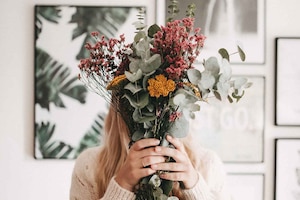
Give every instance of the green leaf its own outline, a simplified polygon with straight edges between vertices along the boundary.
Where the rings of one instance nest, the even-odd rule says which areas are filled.
[[[49,122],[45,123],[43,122],[39,124],[35,122],[35,137],[39,147],[39,150],[43,158],[59,158],[57,159],[66,158],[73,158],[74,148],[70,145],[66,144],[62,141],[52,140],[52,137],[54,133],[55,129],[55,125],[54,125]]]
[[[148,30],[148,36],[151,38],[153,38],[155,34],[159,31],[161,31],[161,28],[156,24],[154,24],[150,26]]]
[[[219,67],[218,59],[215,57],[211,57],[207,59],[204,64],[205,70],[206,70],[210,72],[211,72],[211,74],[215,76],[219,74],[220,70],[220,65]]]
[[[170,135],[176,138],[183,138],[187,136],[189,129],[189,123],[187,119],[182,115],[171,124],[169,129],[168,132]]]
[[[140,41],[141,39],[146,37],[146,33],[144,31],[141,31],[137,32],[137,33],[134,38],[134,42],[136,42],[136,43]]]
[[[143,115],[140,111],[140,109],[136,108],[132,115],[133,120],[136,122],[141,123],[145,123],[150,122],[156,119],[157,117],[157,116],[153,114],[154,113],[148,115],[143,112]]]
[[[189,69],[188,71],[187,69],[187,74],[188,78],[192,84],[197,85],[198,85],[199,82],[201,78],[201,72],[199,70],[195,69]]]
[[[240,46],[239,45],[237,46],[239,55],[241,60],[244,61],[245,61],[246,57],[245,53],[244,52]]]
[[[144,133],[142,131],[138,130],[136,130],[132,135],[131,139],[135,142],[143,138],[144,138]]]
[[[59,63],[55,60],[46,52],[41,49],[37,48],[35,50],[36,55],[35,62],[35,78],[36,82],[35,87],[35,103],[40,105],[43,108],[50,109],[50,103],[54,103],[54,105],[64,108],[66,106],[62,100],[61,96],[64,95],[79,101],[81,103],[85,103],[87,93],[87,89],[80,82],[76,76],[71,76],[71,72],[69,67]]]
[[[140,68],[143,72],[144,73],[149,73],[154,71],[160,67],[161,65],[161,58],[159,54],[156,54],[152,55],[149,59],[145,60],[144,59],[145,65],[141,65]]]
[[[173,181],[167,180],[162,180],[161,187],[163,191],[164,194],[168,196],[169,196],[170,193],[173,187]]]
[[[228,51],[224,48],[220,48],[222,49],[219,49],[218,53],[223,57],[221,58],[228,59],[226,60],[230,61],[230,57]]]
[[[214,91],[214,94],[217,99],[221,101],[222,99],[220,94],[216,91]]]
[[[130,82],[131,83],[129,83],[123,88],[128,90],[133,94],[135,94],[142,90],[141,86]]]
[[[133,83],[142,78],[143,77],[142,70],[138,69],[137,72],[134,72],[132,73],[128,71],[125,71],[126,78],[131,82]]]
[[[148,105],[149,103],[149,94],[145,92],[144,93],[138,94],[137,95],[139,95],[137,99],[136,94],[135,96],[130,95],[126,94],[125,93],[124,97],[127,98],[132,107],[136,108],[141,109]]]

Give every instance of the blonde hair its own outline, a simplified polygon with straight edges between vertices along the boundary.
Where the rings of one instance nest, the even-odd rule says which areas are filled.
[[[128,128],[121,116],[114,108],[110,107],[108,114],[105,121],[105,133],[104,142],[99,158],[99,165],[96,179],[98,183],[99,199],[103,196],[111,179],[118,171],[125,161],[128,151],[128,146],[130,142],[128,132],[129,134]],[[183,140],[187,153],[190,158],[194,166],[197,162],[196,157],[190,146],[186,145],[187,140]],[[178,183],[174,183],[174,185],[172,193],[180,199],[183,200],[181,190]]]

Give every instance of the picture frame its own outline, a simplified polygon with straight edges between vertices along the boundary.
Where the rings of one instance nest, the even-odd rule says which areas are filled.
[[[239,102],[231,103],[224,101],[220,101],[214,98],[209,99],[208,103],[203,102],[200,106],[200,111],[196,113],[196,118],[190,122],[190,131],[193,137],[193,140],[199,145],[215,151],[221,158],[224,163],[261,163],[264,159],[264,131],[265,121],[264,117],[265,103],[265,78],[262,76],[247,76],[248,81],[253,83],[253,85],[245,91],[244,97],[239,100]]]
[[[275,125],[280,126],[300,126],[300,107],[299,103],[300,99],[299,87],[300,81],[299,77],[300,75],[300,66],[298,61],[299,57],[298,53],[300,49],[300,37],[277,37],[275,40],[275,44],[276,48],[275,52],[276,56],[275,65],[276,70],[275,71],[275,109]]]
[[[212,1],[208,0],[187,0],[179,2],[179,8],[180,12],[176,15],[176,20],[186,16],[187,6],[193,3],[196,5],[195,16],[195,27],[200,27],[203,34],[207,37],[203,48],[198,59],[199,62],[208,57],[218,53],[219,48],[226,48],[230,53],[237,52],[237,44],[243,49],[246,54],[246,58],[245,62],[240,61],[239,56],[232,56],[231,61],[234,64],[264,64],[265,62],[265,15],[265,0],[235,0],[231,1],[225,0]],[[171,2],[170,0],[166,0],[162,1],[158,0],[159,9],[158,14],[158,19],[162,24],[169,17],[168,8]]]
[[[274,200],[295,200],[300,198],[300,138],[276,138],[275,141],[275,181],[274,179],[275,187],[274,185],[275,191]]]
[[[242,200],[240,199],[247,200],[264,200],[265,188],[264,183],[265,185],[265,178],[264,174],[260,173],[228,173],[227,178],[228,187],[230,191],[232,200]]]
[[[97,5],[35,5],[34,19],[35,25],[34,62],[35,72],[34,87],[34,156],[37,159],[74,159],[85,149],[94,146],[101,145],[104,122],[106,114],[108,111],[108,103],[100,96],[88,90],[78,78],[79,71],[78,66],[80,59],[89,57],[89,53],[85,48],[86,42],[93,42],[90,32],[97,31],[108,38],[118,38],[121,34],[125,33],[125,41],[132,42],[136,29],[132,23],[137,21],[138,8],[144,7],[146,11],[145,18],[147,24],[151,24],[155,22],[155,0],[140,0],[142,1],[129,0],[125,2],[113,0],[109,1],[100,0]]]

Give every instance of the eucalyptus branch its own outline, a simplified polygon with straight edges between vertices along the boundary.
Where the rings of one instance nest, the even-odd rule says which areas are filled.
[[[178,1],[176,0],[170,0],[171,3],[168,7],[169,11],[168,9],[169,17],[167,18],[167,22],[170,22],[174,20],[174,18],[179,12],[180,11],[178,5]]]
[[[136,29],[136,32],[139,32],[145,29],[146,25],[145,21],[145,17],[146,11],[144,7],[141,7],[139,8],[138,9],[137,19],[139,20],[133,23]]]
[[[188,7],[186,11],[186,16],[189,17],[194,17],[195,15],[196,6],[193,2],[192,4],[188,5]]]

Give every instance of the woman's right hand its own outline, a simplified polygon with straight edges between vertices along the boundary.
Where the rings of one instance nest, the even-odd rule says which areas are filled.
[[[130,191],[133,191],[135,186],[137,185],[141,178],[154,174],[156,171],[146,166],[163,162],[165,162],[165,157],[157,154],[154,149],[155,146],[159,145],[160,141],[158,139],[151,138],[147,139],[143,139],[136,142],[131,146],[124,164],[117,173],[115,179],[116,181],[121,187]]]

